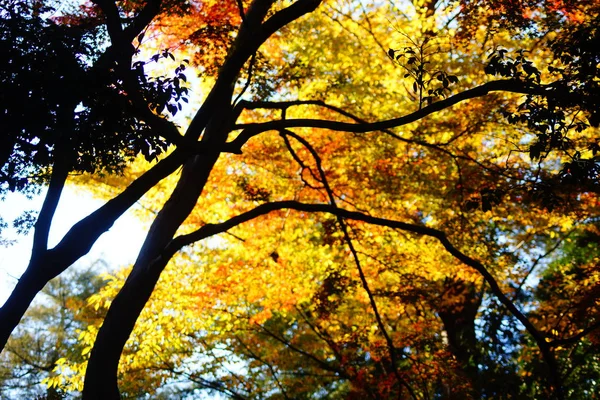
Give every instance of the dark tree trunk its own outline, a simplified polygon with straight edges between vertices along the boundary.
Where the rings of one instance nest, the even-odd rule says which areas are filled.
[[[59,275],[82,256],[87,254],[99,236],[108,230],[119,217],[154,185],[177,169],[183,156],[181,151],[177,151],[163,160],[135,181],[122,193],[107,203],[99,209],[74,225],[58,244],[52,250],[36,249],[32,250],[32,258],[26,271],[20,278],[17,285],[6,302],[0,309],[0,351],[3,350],[10,335],[23,316],[36,295],[45,285],[49,280]]]
[[[121,353],[143,308],[150,297],[159,278],[171,257],[160,254],[172,239],[176,231],[193,209],[202,191],[214,164],[218,158],[218,154],[209,156],[197,156],[184,167],[181,178],[171,196],[153,223],[131,273],[124,285],[112,303],[100,329],[91,354],[86,373],[83,398],[87,400],[94,399],[103,400],[120,399],[117,383],[117,371]]]
[[[472,386],[471,392],[472,398],[480,398],[482,384],[479,374],[478,365],[481,357],[475,331],[475,320],[482,297],[473,284],[459,281],[450,281],[444,284],[444,292],[438,308],[438,314],[443,324],[448,340],[449,349],[455,357]]]
[[[18,324],[37,294],[41,291],[49,279],[44,279],[37,271],[37,264],[33,263],[20,278],[15,288],[5,303],[0,309],[0,320],[2,324],[0,331],[0,350],[4,348],[13,330]]]

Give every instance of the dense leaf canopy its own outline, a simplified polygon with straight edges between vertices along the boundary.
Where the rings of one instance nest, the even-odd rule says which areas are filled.
[[[46,384],[46,397],[80,394],[87,399],[201,396],[210,392],[233,398],[445,398],[593,398],[599,390],[600,275],[598,238],[600,30],[598,1],[449,1],[419,0],[392,2],[341,0],[133,1],[53,2],[2,1],[2,116],[1,191],[49,189],[38,216],[20,219],[35,224],[31,263],[0,313],[4,361],[35,373],[29,382]],[[63,295],[62,308],[33,306],[9,339],[37,292],[86,253],[100,235],[131,207],[148,226],[147,237],[134,266],[115,266],[97,286],[71,275],[72,295]],[[48,248],[48,232],[65,183],[90,191],[107,203],[72,227],[55,247]],[[28,343],[39,342],[38,324],[52,325],[55,350],[46,356],[26,349]],[[17,375],[3,374],[1,391],[24,390]]]

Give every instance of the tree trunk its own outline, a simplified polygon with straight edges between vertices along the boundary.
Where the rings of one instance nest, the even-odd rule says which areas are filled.
[[[4,348],[12,332],[16,327],[34,299],[36,295],[40,292],[48,281],[38,273],[37,263],[32,263],[25,272],[19,279],[15,288],[5,303],[0,309],[0,320],[2,323],[0,330],[0,351]]]
[[[58,244],[51,250],[36,249],[32,250],[32,258],[26,271],[20,279],[17,285],[6,302],[0,309],[0,353],[3,349],[10,335],[15,328],[37,294],[49,280],[59,275],[82,256],[87,254],[97,239],[113,225],[114,221],[151,188],[179,167],[184,156],[183,151],[175,150],[175,152],[161,161],[134,182],[118,196],[108,202],[100,208],[74,225]]]
[[[457,281],[451,281],[444,284],[444,291],[441,302],[438,306],[438,314],[444,326],[448,339],[449,349],[455,357],[472,386],[470,393],[473,399],[480,398],[481,388],[478,366],[480,358],[479,348],[475,332],[475,320],[482,296],[477,291],[473,284]]]
[[[102,326],[99,331],[87,368],[83,395],[84,399],[120,399],[117,383],[117,374],[120,355],[128,339],[143,308],[150,297],[159,278],[170,258],[160,254],[173,238],[178,228],[192,211],[201,193],[219,154],[197,156],[184,166],[181,178],[171,196],[153,223],[131,273],[121,290],[112,303]]]

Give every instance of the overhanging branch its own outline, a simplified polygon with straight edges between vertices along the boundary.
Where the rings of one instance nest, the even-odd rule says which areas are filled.
[[[355,247],[349,234],[347,225],[343,217],[338,216],[337,219],[342,231],[344,238],[356,265],[363,288],[366,292],[378,326],[387,344],[393,371],[393,373],[400,385],[406,387],[411,397],[416,400],[417,398],[413,388],[399,373],[395,347],[393,341],[388,333],[380,313],[375,299],[367,280]],[[300,142],[309,152],[315,160],[317,170],[321,181],[328,196],[330,205],[335,209],[338,209],[333,191],[329,184],[324,170],[322,166],[322,160],[318,153],[310,143],[300,136],[288,130],[279,132],[283,137],[290,136]]]
[[[470,257],[462,252],[452,244],[445,233],[439,230],[420,225],[382,218],[372,216],[364,213],[342,209],[328,204],[310,204],[293,201],[278,201],[276,202],[266,203],[221,223],[205,225],[194,232],[176,237],[166,246],[165,251],[161,254],[161,258],[170,258],[183,247],[195,242],[226,231],[238,225],[277,210],[290,209],[298,211],[328,213],[346,219],[360,221],[374,225],[403,230],[412,233],[432,237],[438,240],[449,253],[464,264],[471,267],[480,273],[496,297],[525,328],[535,341],[551,371],[553,383],[557,386],[559,393],[561,385],[555,358],[551,350],[551,344],[503,292],[495,279],[482,263]]]
[[[259,123],[237,124],[233,129],[242,131],[234,140],[226,144],[227,151],[240,152],[243,145],[254,136],[267,131],[279,131],[292,128],[318,128],[344,132],[361,133],[376,131],[383,131],[405,125],[422,119],[434,113],[441,111],[459,103],[467,100],[484,96],[494,91],[512,93],[542,95],[546,93],[546,87],[536,86],[512,79],[489,82],[434,103],[419,110],[404,116],[381,121],[356,123],[317,119],[288,119]],[[327,108],[337,111],[350,118],[355,119],[352,115],[342,110],[327,106]],[[290,106],[296,104],[289,102]],[[309,101],[304,104],[311,104]],[[263,102],[262,105],[268,106]]]

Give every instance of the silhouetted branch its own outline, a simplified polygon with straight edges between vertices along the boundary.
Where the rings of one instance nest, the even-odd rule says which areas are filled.
[[[508,79],[489,82],[434,103],[405,116],[374,122],[353,123],[318,119],[291,119],[272,121],[261,123],[236,124],[233,129],[243,130],[234,140],[225,145],[228,151],[241,151],[241,147],[251,138],[266,131],[279,131],[292,128],[318,128],[338,131],[360,133],[375,131],[383,131],[408,124],[424,118],[432,114],[448,108],[463,101],[483,96],[495,91],[514,93],[544,95],[546,91],[546,86],[536,86],[513,79]],[[351,119],[351,114],[344,112]],[[331,106],[326,107],[338,111]]]
[[[181,248],[192,243],[223,232],[238,225],[273,211],[287,209],[309,212],[326,212],[347,219],[362,221],[370,224],[408,231],[417,234],[436,238],[448,252],[461,262],[479,272],[488,284],[492,292],[509,311],[526,329],[535,341],[549,367],[554,385],[560,385],[560,379],[556,362],[550,346],[543,334],[539,331],[502,291],[496,280],[487,269],[478,261],[466,255],[454,246],[443,231],[425,226],[371,216],[360,212],[341,209],[328,204],[308,204],[295,201],[279,201],[264,204],[219,224],[208,224],[189,234],[179,236],[173,239],[165,249],[160,257],[171,257]],[[559,392],[561,386],[557,386]]]

